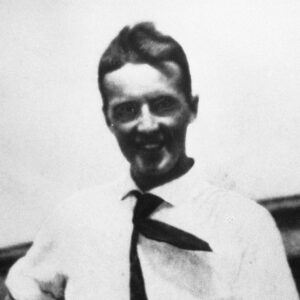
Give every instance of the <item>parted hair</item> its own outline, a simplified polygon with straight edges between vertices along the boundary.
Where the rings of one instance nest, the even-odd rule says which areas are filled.
[[[103,101],[103,110],[106,111],[107,105],[107,101],[103,81],[106,74],[116,70],[128,63],[146,63],[156,68],[161,69],[164,67],[164,62],[172,62],[177,64],[181,71],[180,87],[185,95],[187,100],[190,101],[191,95],[191,77],[188,62],[184,50],[178,42],[170,36],[162,34],[161,32],[157,31],[153,23],[149,22],[143,22],[137,24],[132,27],[127,26],[123,28],[115,38],[111,42],[101,57],[98,70],[98,84]]]

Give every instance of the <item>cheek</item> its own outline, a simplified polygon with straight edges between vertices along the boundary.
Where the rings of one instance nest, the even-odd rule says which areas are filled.
[[[133,132],[129,130],[129,131],[125,129],[115,128],[113,132],[114,135],[122,151],[127,153],[131,151],[134,145],[134,137],[132,133]]]
[[[134,131],[134,127],[137,125],[132,121],[133,122],[120,123],[122,122],[115,122],[113,128],[113,132],[116,136],[120,136],[125,135],[123,136],[130,134]]]
[[[191,116],[191,112],[186,108],[182,108],[171,115],[167,118],[166,123],[169,123],[170,126],[177,127],[187,127],[187,126],[190,122]]]
[[[182,116],[179,116],[175,119],[174,119],[172,123],[170,123],[168,127],[169,131],[169,134],[171,134],[174,141],[178,143],[183,141],[181,140],[185,137],[187,129],[189,123],[188,118],[184,115],[180,115]]]

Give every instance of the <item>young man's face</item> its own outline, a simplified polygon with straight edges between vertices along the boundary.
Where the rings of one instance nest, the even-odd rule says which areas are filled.
[[[165,67],[163,72],[147,64],[127,64],[121,68],[105,75],[104,80],[105,89],[107,97],[107,109],[105,114],[108,125],[116,137],[122,152],[131,165],[131,170],[135,175],[148,176],[157,176],[164,175],[171,171],[186,157],[185,148],[185,143],[187,126],[196,114],[196,103],[189,105],[185,96],[179,87],[181,73],[179,68],[175,63],[165,63]],[[194,104],[195,109],[192,108]]]

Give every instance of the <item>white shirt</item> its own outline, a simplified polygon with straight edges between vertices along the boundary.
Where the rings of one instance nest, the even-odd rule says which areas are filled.
[[[266,210],[256,203],[232,192],[214,187],[203,180],[198,169],[194,167],[185,176],[149,191],[166,201],[151,217],[193,234],[209,243],[213,252],[189,251],[180,249],[162,242],[152,241],[140,235],[138,251],[143,273],[148,300],[241,299],[257,299],[288,300],[299,299],[287,261],[279,232],[272,218]],[[62,204],[44,225],[29,252],[12,267],[7,278],[7,285],[15,299],[22,300],[53,299],[43,297],[51,295],[61,295],[65,289],[65,300],[107,299],[112,300],[129,300],[129,248],[133,226],[131,220],[136,199],[131,195],[122,201],[121,198],[133,189],[138,189],[132,180],[128,179],[103,188],[96,188],[80,193]]]

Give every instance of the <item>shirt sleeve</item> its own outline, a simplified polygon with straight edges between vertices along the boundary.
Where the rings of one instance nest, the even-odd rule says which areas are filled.
[[[262,207],[258,213],[247,225],[246,231],[250,232],[248,242],[242,258],[236,286],[237,290],[238,299],[248,299],[293,300],[299,299],[297,291],[287,260],[280,233],[271,215]]]
[[[46,222],[38,234],[32,246],[24,257],[20,259],[13,265],[8,274],[6,281],[6,285],[13,299],[20,300],[39,300],[62,299],[67,278],[64,274],[63,265],[64,267],[64,253],[61,248],[61,244],[62,236],[58,226],[60,222],[57,213]]]

